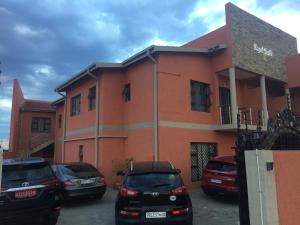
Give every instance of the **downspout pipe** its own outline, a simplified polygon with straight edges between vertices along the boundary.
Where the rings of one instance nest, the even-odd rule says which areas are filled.
[[[98,140],[99,134],[99,118],[100,120],[99,113],[99,80],[97,76],[95,76],[90,70],[86,73],[94,79],[96,80],[96,112],[95,125],[96,129],[95,134],[95,147],[94,158],[95,167],[98,168],[99,166],[99,144]]]
[[[158,79],[157,62],[153,57],[150,52],[150,49],[147,50],[147,55],[149,59],[153,62],[153,106],[154,124],[154,134],[153,132],[154,138],[154,160],[157,161],[159,160],[159,155],[158,136]]]
[[[67,110],[67,99],[66,95],[62,94],[62,93],[57,91],[57,93],[61,95],[64,99],[64,122],[63,126],[62,143],[61,160],[62,164],[65,160],[65,142],[66,132],[66,128],[67,114],[66,116]]]

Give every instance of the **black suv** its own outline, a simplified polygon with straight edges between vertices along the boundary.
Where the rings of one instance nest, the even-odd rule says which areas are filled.
[[[37,158],[30,158],[26,159],[8,159],[3,161],[3,168],[1,189],[0,196],[0,224],[19,224],[25,224],[25,222],[31,224],[55,225],[60,213],[59,182],[56,178],[48,162],[43,159]]]
[[[127,173],[121,186],[116,200],[115,209],[115,215],[116,225],[139,224],[137,225],[148,224],[168,224],[193,225],[193,214],[191,201],[185,186],[180,175],[180,170],[176,169],[170,162],[150,162],[141,162],[131,163],[129,170]],[[125,175],[124,172],[119,171],[117,175]]]

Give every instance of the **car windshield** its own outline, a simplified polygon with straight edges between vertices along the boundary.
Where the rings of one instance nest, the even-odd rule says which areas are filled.
[[[165,190],[169,190],[177,187],[181,185],[181,180],[178,174],[170,173],[147,173],[145,174],[135,174],[128,176],[125,182],[125,184],[128,188],[139,189],[152,189]]]
[[[231,172],[236,170],[236,165],[231,163],[221,162],[211,161],[207,164],[206,168],[210,170],[216,170],[226,172]]]
[[[2,184],[5,186],[10,183],[31,182],[35,182],[39,181],[40,182],[45,181],[50,179],[54,179],[54,176],[51,169],[49,165],[45,164],[41,164],[37,165],[35,164],[31,164],[33,165],[22,165],[4,166],[3,169],[3,175]]]
[[[60,171],[61,169],[62,174],[73,177],[77,177],[80,173],[81,174],[85,173],[83,174],[89,173],[93,174],[98,173],[97,169],[91,166],[86,164],[81,164],[83,165],[66,165],[60,166]]]

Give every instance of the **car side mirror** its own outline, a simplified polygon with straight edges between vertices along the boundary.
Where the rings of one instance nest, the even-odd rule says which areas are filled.
[[[181,173],[181,170],[180,169],[176,169],[177,172],[180,173]]]
[[[125,173],[122,171],[118,171],[117,174],[117,176],[125,176]]]

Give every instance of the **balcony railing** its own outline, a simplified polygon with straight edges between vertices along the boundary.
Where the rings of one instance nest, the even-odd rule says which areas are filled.
[[[240,113],[241,117],[241,123],[243,124],[254,125],[258,125],[260,122],[263,127],[264,125],[264,117],[263,112],[261,109],[253,107],[238,107],[238,112]],[[219,107],[220,119],[220,121],[221,125],[232,124],[232,118],[230,105],[224,105]]]

